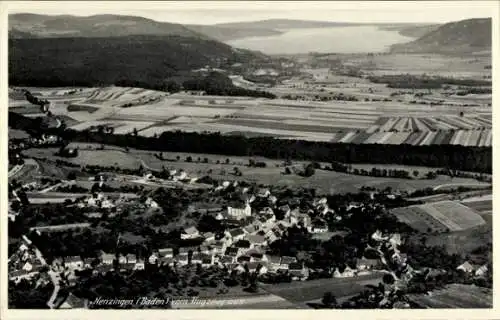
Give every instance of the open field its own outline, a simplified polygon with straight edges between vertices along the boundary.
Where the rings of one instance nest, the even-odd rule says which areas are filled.
[[[129,133],[135,129],[143,136],[159,135],[165,131],[174,131],[219,132],[223,134],[270,135],[286,139],[298,139],[347,143],[431,145],[436,144],[456,144],[468,146],[491,146],[492,140],[491,106],[480,104],[474,106],[413,104],[405,100],[398,101],[394,99],[371,101],[301,101],[281,99],[243,98],[215,96],[196,96],[183,93],[168,95],[163,92],[127,87],[106,87],[102,88],[90,88],[70,94],[56,94],[57,90],[38,88],[35,92],[52,101],[50,109],[53,114],[74,119],[70,126],[74,130],[84,130],[100,125],[115,127],[115,133]],[[365,79],[349,78],[337,89],[350,94],[375,89],[381,97],[389,97],[394,90],[388,90],[384,84],[374,84]],[[11,99],[10,110],[29,116],[39,116],[37,106],[30,106],[21,100]],[[297,91],[296,85],[287,84],[288,90]],[[356,81],[357,87],[349,86],[349,81]],[[439,98],[447,102],[448,95]],[[306,87],[306,91],[313,89]]]
[[[474,79],[483,79],[483,77],[491,75],[491,71],[484,68],[486,66],[491,64],[491,54],[479,55],[468,57],[455,56],[457,57],[434,54],[386,54],[369,56],[368,55],[346,55],[342,56],[342,60],[347,64],[355,66],[359,66],[373,74],[393,74],[394,71],[399,74],[430,75],[434,75],[446,77],[468,77]]]
[[[479,247],[487,245],[488,243],[492,243],[492,224],[490,220],[488,223],[477,227],[462,231],[459,231],[451,233],[443,233],[435,235],[426,235],[426,244],[430,246],[443,246],[449,254],[459,254],[470,253]]]
[[[329,291],[334,293],[336,297],[350,296],[361,292],[365,290],[365,286],[370,284],[375,285],[382,281],[382,273],[373,273],[373,274],[348,278],[342,278],[322,279],[307,281],[301,281],[271,285],[263,285],[263,289],[271,293],[284,298],[293,303],[305,302],[322,298],[324,293]]]
[[[256,294],[236,298],[233,296],[226,298],[218,296],[214,297],[210,297],[208,301],[210,303],[203,304],[199,302],[174,304],[172,309],[238,309],[236,308],[245,309],[294,309],[298,308],[297,306],[283,298],[272,294]],[[199,301],[204,299],[201,295]]]
[[[394,209],[392,212],[403,222],[422,232],[437,231],[437,232],[454,231],[461,231],[485,224],[484,219],[470,208],[455,201],[450,201],[447,200],[420,205]]]
[[[493,308],[493,291],[490,289],[479,287],[473,285],[451,284],[442,289],[432,291],[432,295],[422,294],[410,294],[409,297],[412,301],[424,308]]]
[[[24,164],[17,166],[10,170],[8,176],[9,180],[15,180],[20,183],[26,183],[31,182],[33,177],[39,173],[39,166],[37,162],[31,159],[26,159]]]
[[[493,201],[491,197],[490,196],[488,200],[488,196],[484,196],[482,200],[481,198],[483,197],[477,197],[463,200],[461,203],[465,206],[466,206],[478,212],[483,213],[491,212],[493,208]]]
[[[318,192],[327,194],[336,193],[358,192],[362,186],[368,186],[380,189],[391,188],[395,191],[409,192],[430,187],[437,187],[450,184],[457,186],[475,184],[487,186],[487,183],[480,183],[473,179],[465,178],[452,178],[445,176],[439,176],[434,180],[422,179],[402,179],[386,177],[377,177],[363,176],[323,170],[316,170],[315,176],[303,177],[294,174],[288,175],[283,175],[282,161],[268,159],[260,157],[238,157],[204,154],[163,152],[164,161],[154,156],[155,152],[132,150],[126,152],[117,147],[107,146],[105,150],[95,150],[101,145],[93,144],[73,144],[69,146],[79,148],[79,156],[75,158],[62,158],[53,155],[56,149],[50,148],[39,149],[35,148],[24,151],[25,156],[53,159],[58,159],[81,165],[119,166],[128,169],[138,169],[142,164],[145,169],[161,170],[163,166],[170,171],[170,169],[185,170],[189,176],[201,177],[207,175],[218,180],[243,180],[260,184],[294,188],[316,188]],[[256,168],[247,166],[249,159],[266,162],[266,168]],[[242,172],[242,176],[236,177],[233,172],[235,166]],[[294,165],[303,165],[307,162],[295,162]],[[186,161],[186,157],[192,157],[192,162]],[[203,163],[206,157],[208,163]],[[367,167],[379,166],[374,164]]]

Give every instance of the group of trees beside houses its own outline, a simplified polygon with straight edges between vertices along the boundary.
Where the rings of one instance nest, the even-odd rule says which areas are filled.
[[[389,88],[398,88],[429,89],[438,89],[445,85],[474,86],[491,86],[491,81],[484,80],[464,79],[460,79],[440,77],[418,76],[407,74],[402,74],[398,75],[393,75],[371,76],[367,78],[374,83],[386,83]]]
[[[263,91],[247,89],[235,86],[230,78],[221,73],[216,72],[212,72],[206,76],[187,80],[183,82],[182,86],[185,90],[196,91],[203,91],[209,95],[234,96],[244,96],[268,98],[273,99],[277,97],[274,94]]]

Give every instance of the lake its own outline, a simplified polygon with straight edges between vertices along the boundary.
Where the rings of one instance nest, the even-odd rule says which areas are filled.
[[[286,30],[283,34],[270,36],[256,37],[250,37],[227,41],[229,45],[241,48],[261,51],[266,54],[296,54],[313,52],[324,53],[352,53],[383,52],[388,50],[390,45],[412,41],[414,38],[406,37],[401,35],[396,31],[381,30],[376,26],[355,26],[353,27],[311,28],[296,29]]]

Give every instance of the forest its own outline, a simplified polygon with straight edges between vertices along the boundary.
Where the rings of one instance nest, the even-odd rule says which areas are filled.
[[[391,164],[434,167],[445,167],[457,170],[492,173],[492,149],[487,147],[470,147],[455,145],[437,145],[423,146],[401,145],[351,144],[278,139],[271,137],[263,137],[227,136],[216,133],[165,132],[158,137],[144,137],[131,135],[103,134],[96,134],[88,132],[78,132],[67,130],[63,133],[68,141],[89,142],[94,142],[138,149],[177,152],[203,153],[239,156],[261,156],[276,159],[286,159],[328,162],[335,161],[345,163],[368,163]]]
[[[196,38],[175,36],[145,36],[137,35],[131,36],[104,38],[56,38],[34,39],[9,39],[9,85],[54,87],[77,86],[92,86],[111,85],[126,79],[131,79],[136,82],[151,88],[161,85],[172,78],[189,73],[193,70],[208,65],[221,68],[228,67],[235,63],[245,63],[252,61],[265,59],[267,57],[243,50],[235,51],[229,46],[220,42]]]
[[[9,126],[18,129],[27,131],[32,134],[57,134],[67,142],[92,142],[144,150],[214,154],[240,156],[260,156],[275,159],[288,159],[324,162],[392,164],[446,168],[457,170],[487,173],[492,173],[492,147],[476,147],[456,145],[435,145],[423,146],[338,143],[279,139],[271,137],[247,137],[240,135],[222,135],[218,133],[173,132],[167,131],[156,137],[146,137],[130,134],[95,133],[87,131],[80,132],[69,129],[64,130],[40,128],[40,120],[28,118],[13,112],[9,112]]]

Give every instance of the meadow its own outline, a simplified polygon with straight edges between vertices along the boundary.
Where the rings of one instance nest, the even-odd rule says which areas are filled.
[[[452,178],[445,176],[439,176],[435,179],[403,179],[387,177],[378,177],[362,176],[318,169],[312,177],[304,177],[293,174],[284,174],[283,161],[257,157],[241,157],[206,154],[162,152],[163,160],[159,159],[156,152],[138,150],[132,149],[127,152],[123,149],[106,145],[104,150],[98,150],[103,146],[95,144],[71,143],[68,147],[79,148],[79,156],[75,158],[64,158],[53,155],[58,150],[54,148],[33,148],[25,151],[26,156],[55,160],[63,160],[82,166],[86,165],[117,166],[124,169],[137,169],[142,166],[146,169],[160,170],[164,168],[168,170],[185,170],[189,176],[199,177],[208,176],[220,181],[229,180],[241,180],[254,183],[294,189],[305,188],[316,188],[318,193],[331,194],[336,193],[359,192],[360,187],[367,186],[380,189],[389,187],[393,190],[410,193],[416,190],[431,187],[437,187],[452,183],[458,185],[481,184],[474,179],[464,178]],[[265,168],[248,167],[249,159],[259,162],[266,162]],[[309,162],[295,161],[292,165],[300,168]],[[238,169],[242,175],[237,177],[234,173],[234,168]],[[425,169],[419,166],[422,175]],[[481,185],[488,185],[486,182]]]
[[[462,231],[480,226],[486,223],[484,219],[474,210],[456,201],[451,201],[446,200],[420,205],[393,209],[392,213],[396,215],[398,219],[419,231],[428,233],[433,232],[449,232]]]
[[[491,289],[479,287],[473,285],[451,284],[442,289],[433,291],[432,295],[422,294],[411,294],[409,299],[426,308],[493,308],[493,293]]]

